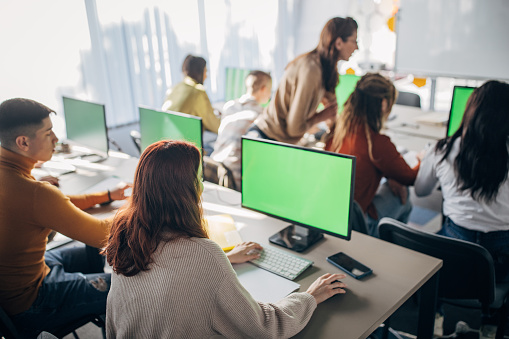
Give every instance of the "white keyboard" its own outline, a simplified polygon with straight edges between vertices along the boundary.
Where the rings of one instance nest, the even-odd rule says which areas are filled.
[[[292,280],[313,264],[313,261],[308,260],[272,247],[266,246],[261,253],[261,256],[257,259],[249,261],[259,267],[286,278]]]

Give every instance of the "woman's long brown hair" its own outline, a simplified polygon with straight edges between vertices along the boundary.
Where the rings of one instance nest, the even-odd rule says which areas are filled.
[[[459,190],[468,192],[474,200],[490,203],[496,201],[499,189],[508,178],[509,160],[508,144],[509,132],[509,84],[499,81],[491,80],[476,89],[468,99],[462,122],[457,131],[450,137],[440,140],[436,146],[436,152],[444,152],[440,162],[445,161],[452,150],[456,140],[460,139],[460,148],[458,154],[454,160],[454,168],[457,178],[457,185]]]
[[[357,83],[353,93],[350,96],[345,103],[343,111],[337,118],[336,125],[334,129],[331,151],[338,152],[342,145],[343,141],[348,134],[357,134],[357,128],[364,128],[367,139],[370,157],[372,158],[372,144],[370,136],[370,130],[376,133],[379,133],[387,116],[383,116],[382,105],[383,98],[387,100],[388,109],[391,109],[396,99],[396,91],[392,82],[388,79],[377,73],[368,73],[361,78]]]
[[[335,89],[339,81],[339,76],[337,64],[339,60],[339,51],[336,49],[335,44],[337,38],[341,38],[344,42],[357,31],[358,26],[356,21],[350,17],[343,18],[339,17],[334,17],[327,22],[324,26],[321,33],[319,43],[315,49],[296,58],[290,64],[296,60],[309,54],[318,54],[322,68],[322,82],[324,87],[327,92],[335,93]]]
[[[203,226],[202,219],[203,214],[200,201],[201,187],[198,176],[201,158],[199,150],[191,143],[180,141],[159,141],[147,147],[140,158],[135,174],[131,196],[125,206],[118,212],[113,221],[108,244],[105,250],[108,262],[115,272],[127,276],[133,276],[142,271],[149,270],[153,254],[161,242],[181,237],[195,237],[206,238],[207,234]]]

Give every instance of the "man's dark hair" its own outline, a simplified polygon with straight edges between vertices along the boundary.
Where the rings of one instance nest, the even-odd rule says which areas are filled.
[[[16,138],[21,135],[32,137],[34,137],[35,133],[42,122],[42,120],[48,117],[50,113],[54,113],[54,111],[46,106],[34,100],[22,98],[15,98],[4,101],[0,105],[0,141],[3,147],[10,148],[14,146]]]

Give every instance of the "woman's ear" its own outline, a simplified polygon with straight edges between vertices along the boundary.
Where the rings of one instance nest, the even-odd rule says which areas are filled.
[[[381,108],[383,115],[388,115],[390,112],[390,110],[388,106],[388,100],[385,98],[383,98],[381,104]]]
[[[337,50],[340,51],[342,49],[344,42],[341,37],[338,37],[335,42],[334,44]]]

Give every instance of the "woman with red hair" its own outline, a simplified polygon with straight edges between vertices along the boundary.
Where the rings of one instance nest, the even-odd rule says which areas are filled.
[[[317,279],[306,292],[292,294],[275,303],[256,302],[240,283],[230,263],[244,262],[255,258],[258,254],[249,254],[262,246],[252,242],[239,245],[226,255],[216,243],[208,239],[204,228],[201,204],[201,156],[199,150],[192,144],[180,141],[159,141],[149,146],[142,154],[136,170],[132,196],[124,208],[115,216],[106,250],[108,263],[113,267],[112,281],[107,303],[107,338],[125,338],[129,337],[150,338],[206,338],[217,335],[233,338],[290,337],[298,333],[307,324],[317,304],[336,294],[345,292],[342,288],[347,285],[336,281],[345,275],[327,274]]]

